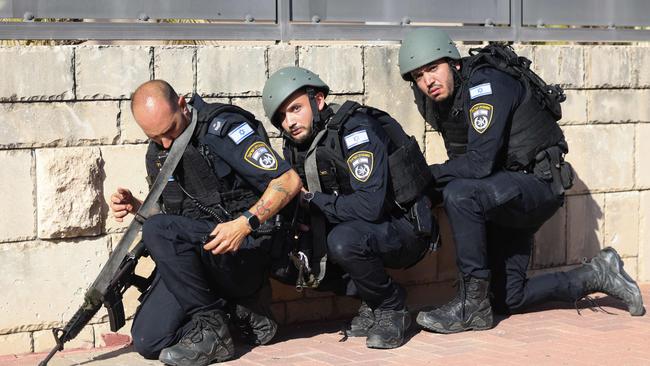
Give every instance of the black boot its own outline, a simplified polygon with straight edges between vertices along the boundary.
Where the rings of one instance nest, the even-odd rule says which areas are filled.
[[[271,289],[270,284],[266,284],[261,290],[251,297],[238,299],[231,305],[229,310],[233,323],[238,330],[244,341],[251,345],[264,345],[271,341],[277,332],[278,326],[270,309],[271,295]]]
[[[576,300],[578,300],[589,294],[596,292],[601,292],[618,299],[622,301],[627,305],[629,313],[633,316],[639,316],[645,313],[642,296],[639,288],[635,281],[623,270],[623,261],[615,250],[611,246],[601,250],[598,255],[593,258],[588,262],[583,262],[582,266],[573,270],[566,272],[571,282],[581,290]]]
[[[195,314],[192,318],[193,327],[176,345],[163,349],[159,356],[159,360],[167,365],[192,366],[204,366],[214,362],[220,362],[228,360],[234,356],[234,346],[226,321],[226,316],[224,312],[220,310],[211,310]]]
[[[455,298],[448,303],[436,309],[426,312],[423,311],[419,313],[416,320],[418,324],[428,330],[435,332],[449,334],[469,330],[484,330],[492,328],[493,324],[493,317],[488,294],[489,290],[489,281],[485,279],[474,278],[466,275],[461,275],[459,282],[459,289]]]
[[[375,309],[373,313],[375,322],[368,331],[368,336],[366,342],[367,347],[371,348],[388,349],[399,347],[403,344],[405,333],[409,327],[411,322],[411,317],[406,309],[400,310],[395,310]]]
[[[351,321],[349,326],[346,330],[345,334],[350,337],[367,337],[369,329],[372,327],[375,321],[374,315],[372,310],[363,300],[358,310],[358,315],[354,317]]]

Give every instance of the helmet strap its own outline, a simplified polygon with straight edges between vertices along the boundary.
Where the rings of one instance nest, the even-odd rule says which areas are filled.
[[[312,127],[312,131],[314,131],[321,128],[321,118],[319,109],[315,99],[316,92],[314,88],[310,87],[309,86],[306,90],[309,100],[312,111],[312,117],[314,126]]]

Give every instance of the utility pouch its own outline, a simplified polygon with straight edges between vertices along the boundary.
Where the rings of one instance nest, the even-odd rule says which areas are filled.
[[[415,232],[417,236],[429,239],[430,241],[430,250],[434,251],[438,249],[440,241],[439,238],[439,228],[435,217],[432,212],[432,205],[430,200],[427,196],[422,196],[413,204],[410,210],[411,221],[414,226]]]
[[[564,194],[566,190],[572,187],[573,183],[573,171],[571,165],[567,162],[565,162],[563,156],[568,150],[565,144],[561,143],[559,145],[550,147],[540,152],[536,156],[533,172],[538,178],[551,183],[552,190],[557,196]]]

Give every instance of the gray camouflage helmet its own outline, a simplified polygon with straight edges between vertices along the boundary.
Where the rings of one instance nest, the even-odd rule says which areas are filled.
[[[284,67],[272,74],[266,82],[263,89],[262,97],[263,107],[266,115],[273,124],[273,118],[279,108],[284,101],[296,91],[306,87],[312,87],[316,90],[321,91],[327,96],[330,87],[320,79],[318,75],[309,70],[299,67]]]
[[[420,28],[409,33],[403,41],[399,51],[399,63],[400,73],[403,79],[409,81],[413,81],[410,73],[419,68],[430,63],[443,58],[447,58],[456,60],[461,58],[459,52],[454,43],[445,32],[435,28]]]

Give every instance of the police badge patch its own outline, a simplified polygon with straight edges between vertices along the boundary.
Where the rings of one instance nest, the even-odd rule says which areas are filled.
[[[347,161],[350,173],[359,181],[366,182],[370,176],[373,170],[373,153],[366,151],[358,151],[350,156]]]
[[[481,134],[487,130],[490,125],[493,113],[493,106],[489,104],[485,103],[476,103],[470,110],[470,117],[472,126],[477,132]]]
[[[245,153],[244,157],[245,161],[258,168],[265,170],[276,170],[278,165],[277,160],[272,150],[263,142],[257,141],[250,146]]]

